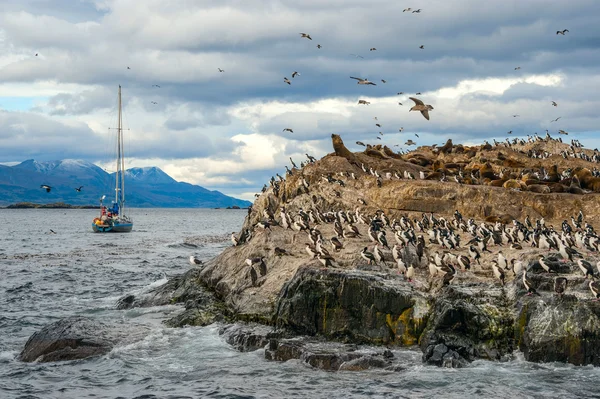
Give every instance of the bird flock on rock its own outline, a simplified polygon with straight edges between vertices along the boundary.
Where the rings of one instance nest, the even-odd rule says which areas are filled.
[[[503,286],[508,279],[520,279],[528,295],[539,295],[536,286],[528,272],[537,267],[541,273],[555,275],[555,292],[562,296],[568,288],[573,269],[580,269],[594,300],[600,299],[600,268],[599,251],[600,239],[593,226],[586,222],[581,211],[569,221],[565,220],[558,231],[547,225],[543,217],[534,221],[527,216],[522,222],[516,219],[506,224],[499,221],[493,223],[477,222],[473,218],[465,220],[457,210],[449,220],[431,213],[412,218],[405,215],[391,220],[381,209],[370,215],[362,212],[360,205],[352,210],[320,212],[316,206],[308,210],[301,208],[292,213],[282,205],[277,216],[267,209],[263,210],[263,218],[252,227],[246,229],[238,236],[234,231],[230,236],[234,247],[246,244],[257,234],[276,229],[291,230],[304,241],[305,256],[318,262],[325,268],[349,266],[335,260],[336,255],[345,251],[349,243],[362,249],[349,257],[354,260],[346,263],[355,264],[358,258],[370,265],[381,266],[380,271],[401,273],[409,282],[428,280],[431,285],[440,280],[442,285],[450,285],[460,273],[469,273],[473,276],[493,277]],[[264,256],[246,259],[251,286],[256,286],[267,273],[268,269]],[[510,258],[504,254],[504,249],[517,254],[528,247],[556,253],[547,255],[539,254],[536,262],[525,263],[516,257]],[[295,255],[284,249],[275,247],[275,256]],[[315,184],[339,184],[338,179],[330,177]],[[322,233],[333,230],[332,235]],[[363,199],[359,204],[367,205]]]

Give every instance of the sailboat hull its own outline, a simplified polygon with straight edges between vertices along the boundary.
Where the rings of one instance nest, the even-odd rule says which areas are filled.
[[[121,223],[110,225],[98,225],[92,222],[92,228],[94,232],[101,233],[124,233],[131,232],[133,227],[133,223]]]

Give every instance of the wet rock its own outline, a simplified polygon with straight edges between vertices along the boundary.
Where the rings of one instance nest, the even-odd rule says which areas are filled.
[[[520,304],[520,310],[515,329],[515,334],[519,342],[519,348],[524,354],[526,360],[536,362],[566,362],[578,365],[584,365],[591,364],[595,366],[600,366],[600,303],[589,300],[581,300],[574,296],[566,296],[557,300],[544,300],[537,297],[524,297]]]
[[[501,356],[512,352],[514,348],[513,331],[512,327],[514,320],[511,309],[510,303],[502,290],[497,288],[486,286],[472,287],[447,287],[437,295],[425,331],[421,337],[421,347],[423,351],[423,361],[427,363],[442,366],[459,367],[468,362],[479,359],[499,360]]]
[[[177,303],[184,303],[185,301],[206,295],[206,290],[200,283],[199,276],[200,270],[196,267],[181,275],[174,276],[161,286],[155,287],[148,291],[138,295],[129,294],[121,298],[117,301],[116,308],[120,310],[141,307],[145,307],[162,306]]]
[[[257,324],[231,324],[220,329],[219,334],[223,335],[226,341],[236,349],[242,352],[254,351],[263,348],[268,344],[270,339],[279,336],[280,334],[273,331],[272,327],[265,326]]]
[[[330,338],[345,339],[360,343],[393,344],[405,346],[415,345],[425,324],[427,308],[426,299],[408,283],[402,281],[364,272],[328,269],[301,268],[292,279],[282,290],[275,319],[276,325],[299,334],[315,335],[319,334]]]
[[[297,359],[313,367],[328,371],[336,371],[340,370],[351,371],[360,371],[374,368],[395,371],[399,371],[403,369],[401,365],[394,363],[394,357],[383,351],[370,348],[360,348],[355,345],[321,341],[299,337],[290,339],[271,339],[265,351],[265,358],[269,360],[282,361]]]
[[[111,324],[80,316],[76,316],[63,319],[45,326],[30,337],[19,356],[19,360],[26,362],[38,361],[43,362],[50,362],[81,359],[105,354],[109,352],[118,344],[133,342],[143,338],[149,330],[144,326]]]

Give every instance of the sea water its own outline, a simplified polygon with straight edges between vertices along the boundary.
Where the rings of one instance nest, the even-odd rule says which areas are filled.
[[[192,267],[188,261],[190,254],[207,260],[230,245],[229,233],[240,230],[246,210],[170,209],[131,209],[135,229],[130,234],[100,234],[91,232],[91,222],[98,212],[93,210],[30,209],[14,210],[0,209],[0,398],[364,398],[569,398],[600,397],[600,368],[575,366],[556,363],[538,364],[526,362],[517,354],[508,363],[478,361],[463,369],[446,369],[422,365],[419,350],[397,350],[393,353],[406,366],[404,371],[325,372],[294,360],[283,363],[264,360],[264,349],[246,353],[235,352],[218,334],[219,325],[174,329],[165,327],[161,322],[182,309],[173,305],[143,309],[115,310],[115,303],[122,295],[143,292]],[[28,338],[46,324],[71,315],[76,315],[150,326],[150,332],[143,340],[115,348],[106,355],[90,359],[53,363],[23,363],[16,359]]]

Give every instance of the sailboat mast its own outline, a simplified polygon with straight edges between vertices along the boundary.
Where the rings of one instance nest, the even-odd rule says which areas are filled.
[[[118,95],[118,116],[117,139],[117,166],[115,180],[116,187],[115,188],[115,203],[118,203],[120,206],[119,195],[119,180],[121,173],[121,138],[122,130],[121,122],[122,118],[121,105],[121,87],[119,84]]]
[[[124,155],[124,149],[123,126],[122,122],[121,101],[121,89],[119,86],[119,102],[120,106],[119,113],[119,119],[120,119],[119,123],[121,135],[120,144],[121,147],[120,152],[121,158],[120,156],[121,162],[121,201],[120,205],[122,209],[120,213],[122,215],[124,215],[125,191],[125,178]]]

